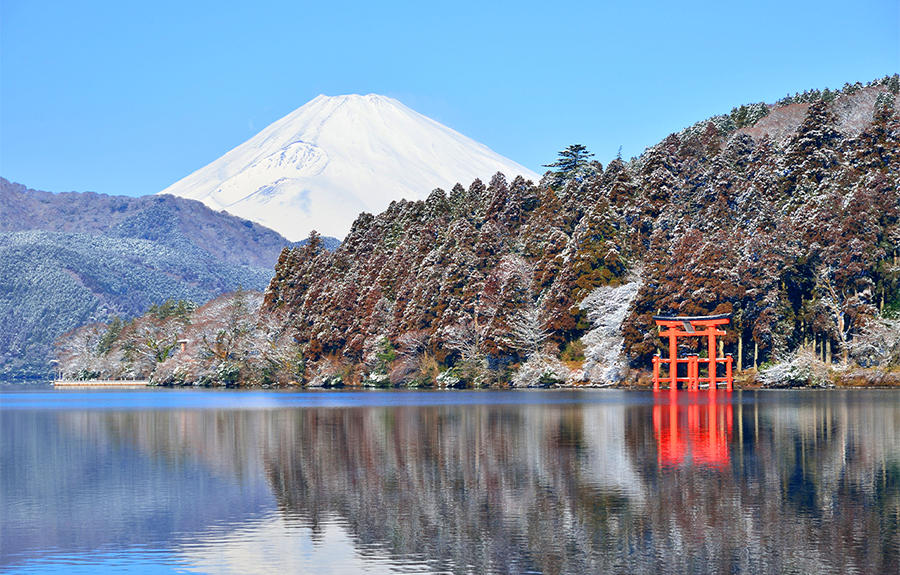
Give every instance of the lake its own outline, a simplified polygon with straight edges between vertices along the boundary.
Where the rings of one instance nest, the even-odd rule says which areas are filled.
[[[900,390],[853,390],[652,392],[616,390],[457,391],[372,391],[54,390],[50,388],[3,386],[0,395],[0,569],[10,572],[291,573],[900,573]]]

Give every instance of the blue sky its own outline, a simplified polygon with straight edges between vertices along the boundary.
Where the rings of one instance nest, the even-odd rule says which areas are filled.
[[[390,96],[539,173],[569,144],[584,143],[605,165],[621,146],[623,157],[635,156],[670,133],[746,102],[773,102],[788,93],[874,79],[900,71],[900,4],[897,0],[717,2],[493,2],[489,1],[411,2],[332,0],[328,2],[140,2],[2,0],[0,7],[0,175],[36,189],[134,195],[156,193],[250,138],[261,129],[321,94],[377,93]]]

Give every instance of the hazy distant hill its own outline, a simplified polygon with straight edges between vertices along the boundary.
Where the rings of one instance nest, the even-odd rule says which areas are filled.
[[[14,232],[32,230],[126,237],[159,241],[172,245],[188,242],[224,263],[272,268],[282,248],[290,242],[280,234],[259,224],[222,212],[216,212],[200,202],[167,195],[145,196],[136,198],[84,192],[52,193],[30,189],[0,177],[0,232]]]
[[[281,249],[293,244],[275,232],[252,222],[212,210],[198,202],[172,196],[123,197],[92,193],[53,193],[36,191],[0,178],[0,378],[43,376],[47,371],[47,352],[55,337],[93,319],[102,320],[114,315],[129,317],[145,312],[150,305],[171,298],[185,298],[200,303],[239,287],[262,290],[268,284]]]

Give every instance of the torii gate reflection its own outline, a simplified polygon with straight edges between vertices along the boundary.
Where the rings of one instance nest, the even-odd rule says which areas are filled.
[[[729,446],[732,438],[733,414],[731,401],[721,404],[717,402],[716,395],[712,390],[706,400],[702,396],[694,395],[674,397],[657,396],[653,409],[654,434],[657,444],[660,467],[675,467],[685,462],[689,455],[695,465],[719,468],[727,467],[730,461]]]

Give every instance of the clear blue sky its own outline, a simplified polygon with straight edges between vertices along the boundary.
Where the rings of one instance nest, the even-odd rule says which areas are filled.
[[[134,195],[156,193],[237,146],[268,125],[321,94],[377,93],[390,96],[540,173],[567,144],[583,143],[606,165],[621,145],[624,158],[635,156],[670,133],[746,102],[773,102],[788,93],[870,80],[900,71],[900,4],[897,0],[716,2],[548,2],[469,0],[413,2],[335,0],[314,2],[66,1],[0,0],[0,175],[38,189]]]

